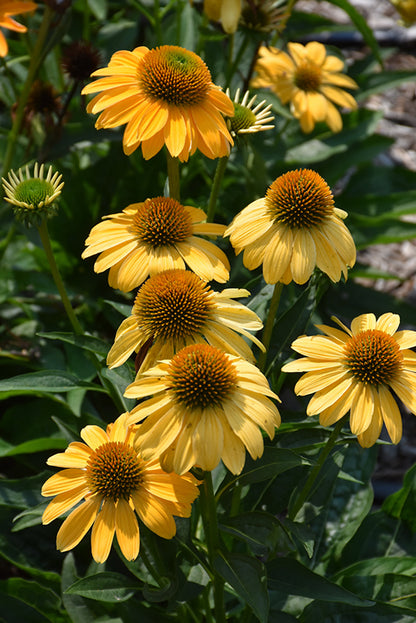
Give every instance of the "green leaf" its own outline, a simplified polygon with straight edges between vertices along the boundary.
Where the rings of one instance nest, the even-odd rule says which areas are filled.
[[[16,394],[19,393],[59,393],[69,391],[75,388],[84,387],[88,389],[101,392],[106,391],[101,387],[91,383],[84,382],[72,375],[59,370],[46,370],[15,376],[4,380],[0,380],[0,393],[5,392]]]
[[[137,581],[131,579],[121,574],[113,572],[104,572],[85,577],[75,582],[65,590],[65,594],[74,594],[100,601],[117,603],[128,600],[139,588]]]
[[[369,96],[380,92],[384,92],[388,89],[396,87],[406,82],[412,81],[416,81],[416,71],[384,71],[379,73],[362,74],[357,77],[357,81],[360,85],[360,90],[357,94],[356,99],[359,101],[365,101]]]
[[[14,446],[0,439],[0,457],[13,456],[25,454],[30,454],[52,449],[65,449],[68,443],[63,439],[47,437],[45,438],[40,438],[31,440]]]
[[[307,568],[299,562],[290,558],[280,558],[274,560],[267,564],[268,583],[270,587],[281,592],[325,601],[345,603],[365,607],[371,606],[373,602],[362,598],[321,576]]]
[[[8,578],[10,579],[0,581],[0,596],[5,594],[22,602],[38,613],[42,615],[46,621],[51,621],[51,623],[60,623],[69,622],[68,618],[61,610],[61,599],[55,592],[34,581],[30,581],[22,578]],[[33,621],[30,614],[23,620],[28,621]]]
[[[372,31],[364,17],[346,0],[329,0],[329,2],[345,11],[348,15],[353,23],[362,35],[365,42],[369,46],[380,65],[384,65],[380,53],[379,47]]]
[[[126,411],[130,410],[135,406],[136,402],[134,399],[129,399],[124,397],[124,393],[128,384],[134,382],[130,370],[127,366],[120,366],[119,368],[113,369],[103,368],[101,371],[101,376],[110,382],[124,407]]]
[[[398,491],[387,497],[383,504],[382,508],[386,513],[395,518],[403,520],[410,528],[414,532],[416,532],[416,465],[414,465],[405,475],[402,488]]]
[[[227,481],[227,483],[220,491],[217,495],[219,497],[232,485],[238,481],[239,485],[244,485],[268,480],[288,470],[304,465],[310,465],[308,461],[290,450],[266,446],[262,457],[256,460],[248,459],[243,472],[236,477],[232,477],[231,481]]]
[[[37,335],[46,339],[57,340],[72,344],[78,346],[83,349],[93,352],[101,356],[106,357],[109,347],[106,342],[96,337],[85,335],[79,335],[68,332],[38,332]]]
[[[26,509],[44,502],[45,500],[40,493],[41,488],[45,481],[51,474],[46,471],[35,476],[27,476],[24,478],[12,479],[0,478],[0,506],[7,506],[16,509]]]
[[[225,521],[220,524],[220,529],[245,542],[249,545],[255,554],[271,552],[275,551],[277,545],[279,541],[285,534],[279,520],[270,513],[255,511],[230,517]]]
[[[268,619],[269,605],[265,567],[259,560],[241,554],[223,553],[219,553],[214,559],[213,565],[215,569],[222,577],[225,581],[229,583],[243,601],[248,604],[257,618],[262,623],[267,623]]]

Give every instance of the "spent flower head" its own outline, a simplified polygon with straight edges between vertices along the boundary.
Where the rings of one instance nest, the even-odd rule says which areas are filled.
[[[32,175],[27,164],[24,170],[20,168],[17,173],[12,170],[8,173],[8,179],[2,178],[3,186],[5,193],[4,200],[13,205],[14,212],[17,218],[29,226],[39,224],[40,220],[45,217],[49,218],[55,214],[57,209],[56,200],[61,193],[64,182],[61,182],[62,175],[57,172],[53,173],[52,166],[50,166],[45,177],[45,169],[44,164],[40,165],[35,162]]]
[[[285,27],[287,20],[290,15],[288,8],[288,0],[243,0],[240,22],[243,27],[260,32],[282,31]]]

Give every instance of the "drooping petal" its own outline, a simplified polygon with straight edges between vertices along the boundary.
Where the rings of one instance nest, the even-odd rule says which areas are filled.
[[[110,552],[113,540],[115,529],[115,519],[116,515],[115,504],[112,499],[108,498],[104,500],[101,510],[94,523],[91,536],[91,545],[92,555],[95,561],[101,563],[106,561]]]

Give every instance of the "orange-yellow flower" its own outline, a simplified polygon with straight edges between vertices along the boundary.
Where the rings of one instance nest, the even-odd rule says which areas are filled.
[[[404,25],[409,26],[416,22],[416,0],[390,0],[403,19]]]
[[[330,188],[322,177],[314,171],[307,169],[302,169],[288,172],[278,177],[267,190],[266,196],[251,203],[238,214],[227,229],[224,235],[229,237],[237,255],[244,249],[243,259],[244,265],[251,270],[263,264],[263,275],[266,282],[272,284],[280,282],[288,285],[292,280],[301,285],[308,280],[316,266],[325,273],[335,282],[339,281],[342,274],[347,278],[347,268],[354,266],[356,254],[354,242],[349,231],[342,221],[348,214],[336,208]]]
[[[184,346],[198,342],[206,341],[212,345],[253,362],[254,356],[249,346],[240,333],[247,337],[263,349],[263,345],[247,331],[262,329],[262,324],[256,313],[234,299],[241,297],[248,297],[249,291],[230,287],[217,293],[194,273],[190,271],[176,269],[162,272],[148,279],[139,289],[132,310],[132,314],[122,322],[116,334],[115,341],[108,354],[107,364],[110,368],[122,365],[135,350],[139,355],[136,364],[141,373],[161,359],[169,359]]]
[[[233,142],[222,115],[233,115],[232,101],[212,81],[208,68],[198,55],[181,47],[166,45],[153,49],[142,46],[131,51],[118,51],[113,55],[107,67],[96,71],[91,75],[101,77],[84,88],[82,94],[98,93],[87,106],[87,112],[101,113],[96,122],[96,128],[111,128],[126,124],[123,139],[123,150],[128,156],[141,145],[144,159],[152,158],[165,144],[171,155],[185,161],[198,149],[210,159],[228,155]]]
[[[30,1],[6,0],[0,0],[0,27],[19,32],[26,32],[27,28],[14,20],[11,16],[32,11],[37,8],[37,4]],[[0,56],[5,57],[8,52],[8,45],[5,36],[0,29]]]
[[[324,325],[316,325],[325,335],[301,336],[293,342],[292,349],[305,356],[282,367],[283,372],[306,372],[295,385],[295,390],[298,395],[314,394],[307,407],[307,415],[319,415],[321,425],[328,426],[339,420],[350,410],[350,425],[352,433],[357,435],[359,443],[364,447],[371,447],[379,437],[383,422],[393,443],[398,443],[402,435],[402,421],[399,409],[391,391],[395,393],[411,412],[416,414],[416,353],[409,349],[416,346],[416,331],[405,330],[397,331],[400,321],[399,315],[386,313],[376,319],[373,313],[359,315],[353,320],[350,329],[333,317],[342,330]]]
[[[272,439],[280,422],[280,413],[270,398],[278,399],[277,395],[271,390],[265,376],[252,364],[205,343],[191,345],[182,349],[170,360],[165,360],[137,377],[135,381],[126,388],[125,396],[132,398],[147,398],[130,412],[129,422],[134,423],[145,420],[137,432],[134,445],[143,457],[159,456],[163,469],[183,474],[196,465],[207,471],[213,470],[221,460],[232,473],[237,474],[243,469],[246,448],[254,460],[263,455],[264,443],[261,428]]]
[[[236,31],[240,17],[242,8],[242,0],[204,0],[204,12],[210,20],[220,22],[223,29],[227,33],[233,33]]]
[[[205,281],[215,280],[224,283],[229,279],[229,263],[225,254],[214,244],[198,236],[198,234],[213,236],[222,235],[225,229],[223,225],[205,222],[206,214],[200,209],[189,206],[184,206],[174,199],[164,197],[148,198],[145,202],[130,205],[121,213],[105,216],[102,222],[93,227],[86,241],[87,247],[81,257],[86,258],[99,253],[93,269],[98,273],[110,269],[108,278],[110,286],[124,291],[129,291],[140,285],[147,278],[165,270],[177,268],[184,269],[186,265]]]
[[[49,465],[65,468],[46,481],[42,489],[42,496],[55,496],[44,512],[42,519],[43,524],[47,524],[80,503],[65,520],[57,533],[57,550],[68,551],[76,546],[92,526],[91,542],[92,556],[96,562],[103,562],[108,558],[115,533],[121,551],[127,560],[133,560],[138,556],[140,547],[140,533],[136,515],[152,531],[163,538],[170,539],[176,534],[176,526],[173,516],[189,517],[192,503],[198,494],[197,481],[191,474],[168,474],[162,470],[158,461],[152,458],[147,461],[143,460],[133,448],[133,440],[137,427],[127,426],[127,414],[123,414],[112,424],[108,425],[106,431],[96,425],[89,425],[82,429],[81,436],[85,443],[71,442],[65,452],[54,455],[47,460]]]
[[[342,118],[335,105],[355,109],[357,105],[353,97],[342,88],[356,89],[357,85],[354,80],[342,72],[344,65],[343,61],[335,56],[327,55],[325,48],[320,42],[310,42],[305,45],[293,42],[288,44],[289,54],[274,48],[261,47],[259,51],[259,58],[256,65],[257,77],[252,81],[252,86],[270,88],[281,100],[283,104],[290,102],[291,111],[294,117],[299,120],[303,131],[307,134],[314,129],[315,123],[321,121],[326,122],[333,132],[339,132],[342,128]]]

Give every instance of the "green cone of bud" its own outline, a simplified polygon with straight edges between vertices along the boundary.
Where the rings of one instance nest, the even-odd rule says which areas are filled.
[[[5,195],[4,200],[12,204],[14,213],[17,219],[23,222],[28,226],[34,225],[38,225],[43,218],[53,216],[57,210],[56,199],[61,193],[64,182],[61,182],[62,175],[57,172],[53,173],[50,165],[45,178],[45,169],[43,164],[35,163],[32,176],[27,165],[24,171],[20,168],[17,174],[12,170],[8,173],[8,179],[2,178]]]

